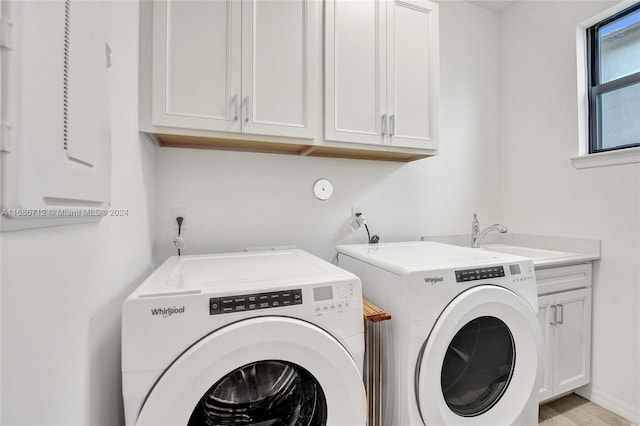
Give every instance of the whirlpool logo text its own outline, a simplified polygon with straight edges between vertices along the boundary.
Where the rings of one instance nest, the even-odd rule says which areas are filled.
[[[443,277],[425,277],[424,280],[425,283],[435,284],[441,282],[443,282]]]
[[[151,314],[154,316],[162,316],[162,318],[166,318],[171,316],[175,314],[183,314],[185,311],[185,306],[180,307],[172,306],[173,307],[159,308],[151,309]]]

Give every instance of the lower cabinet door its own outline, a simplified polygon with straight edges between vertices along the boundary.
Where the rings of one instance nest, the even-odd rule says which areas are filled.
[[[543,401],[553,396],[553,359],[554,347],[553,343],[554,331],[553,326],[555,315],[555,309],[550,309],[555,299],[553,294],[548,296],[542,296],[538,298],[539,309],[537,317],[542,331],[544,348],[543,357],[543,380],[540,384],[539,397],[539,401]]]
[[[572,390],[589,382],[590,378],[590,347],[591,311],[591,288],[558,293],[555,301],[557,308],[557,325],[555,329],[554,344],[555,348],[554,373],[555,394],[560,394]]]
[[[539,401],[543,402],[553,397],[575,389],[586,384],[590,381],[591,325],[591,288],[585,288],[538,297],[539,307],[538,320],[543,333],[544,348],[543,375],[543,381],[540,385],[539,394]]]

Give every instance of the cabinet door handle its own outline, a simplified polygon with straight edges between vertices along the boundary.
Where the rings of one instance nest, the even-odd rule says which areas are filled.
[[[249,97],[247,96],[246,95],[243,101],[245,111],[244,118],[245,123],[248,123],[249,121]]]
[[[559,318],[557,321],[558,324],[563,324],[564,309],[562,304],[558,304],[560,305],[557,305],[559,309],[558,310]]]
[[[387,116],[388,115],[384,114],[382,116],[382,130],[381,132],[382,136],[385,136],[387,132]]]
[[[552,325],[556,325],[557,323],[557,309],[556,305],[551,305],[550,309],[552,310],[552,321],[550,321],[551,326]]]
[[[238,121],[238,96],[239,95],[235,94],[232,99],[233,109],[234,113],[233,122]]]
[[[390,136],[394,136],[395,134],[395,115],[390,115],[389,120],[390,118],[390,130],[389,134]]]

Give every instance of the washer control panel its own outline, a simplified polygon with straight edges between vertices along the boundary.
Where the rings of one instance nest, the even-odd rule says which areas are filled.
[[[313,288],[313,297],[314,301],[313,310],[315,315],[320,315],[342,311],[349,309],[356,305],[356,289],[353,283],[342,283],[338,284],[335,284],[317,287]]]
[[[535,275],[533,271],[533,263],[530,261],[527,262],[511,263],[510,264],[486,267],[473,268],[455,271],[456,282],[461,283],[480,280],[500,278],[506,278],[513,283],[526,282],[530,282],[535,280]]]
[[[289,290],[239,295],[209,298],[209,314],[213,315],[237,312],[249,311],[302,304],[302,289],[293,289]]]
[[[456,270],[455,273],[457,282],[463,282],[479,280],[491,278],[495,278],[504,277],[505,275],[504,266],[496,266],[494,267],[487,267],[470,269],[462,270]]]

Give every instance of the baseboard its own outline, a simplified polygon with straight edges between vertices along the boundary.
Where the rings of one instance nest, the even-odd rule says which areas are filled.
[[[636,426],[640,425],[640,407],[635,407],[608,394],[594,389],[589,385],[575,391],[575,393],[609,410],[623,417],[631,422]]]

